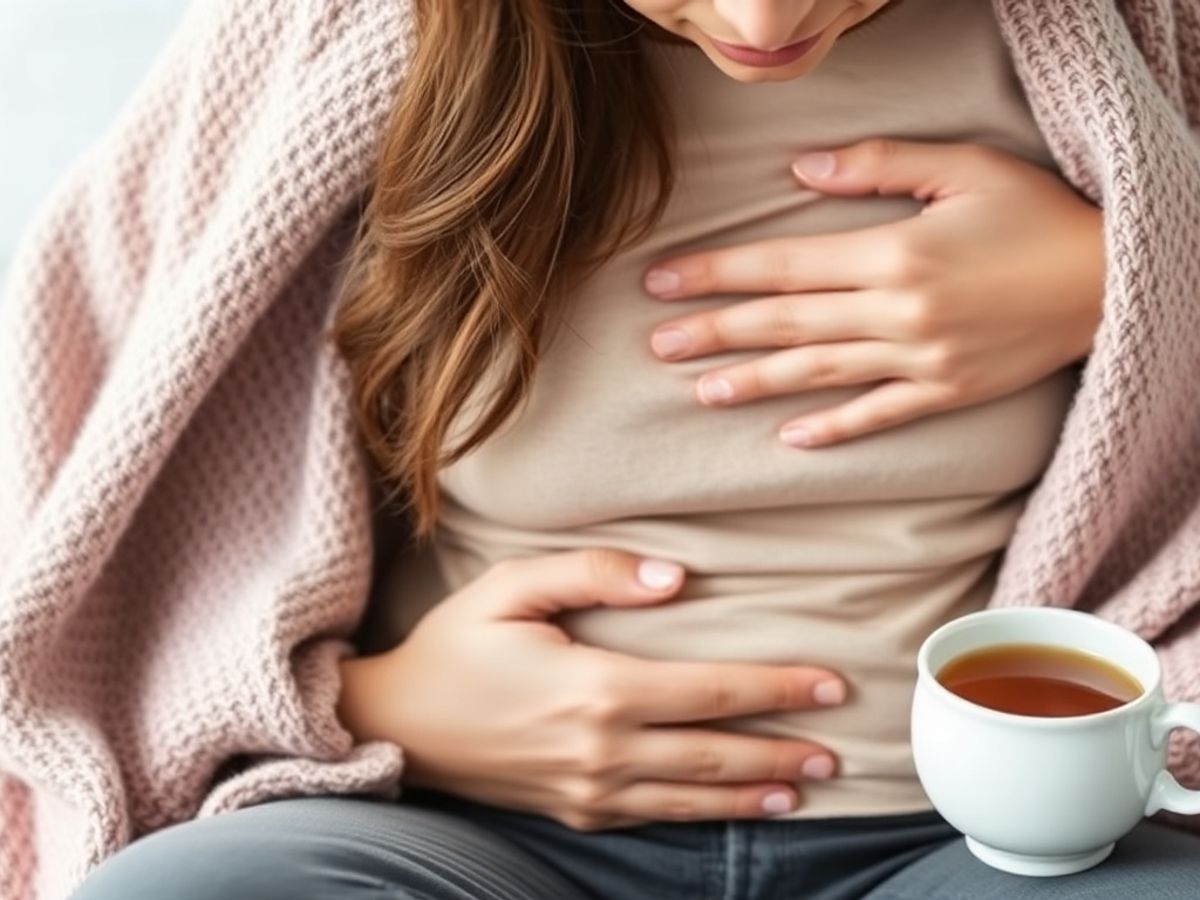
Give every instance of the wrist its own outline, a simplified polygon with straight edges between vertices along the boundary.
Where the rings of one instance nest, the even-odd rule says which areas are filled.
[[[354,738],[357,743],[375,740],[395,740],[391,723],[386,715],[387,684],[385,678],[386,654],[345,658],[339,664],[341,684],[336,710],[337,717],[343,726]]]
[[[1081,362],[1092,353],[1096,335],[1101,325],[1106,288],[1106,252],[1103,215],[1098,208],[1090,208],[1081,231],[1086,237],[1079,270],[1088,273],[1081,296],[1086,299],[1080,310],[1079,323],[1072,362]]]

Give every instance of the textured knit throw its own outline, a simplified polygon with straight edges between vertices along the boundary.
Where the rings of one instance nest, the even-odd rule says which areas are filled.
[[[416,34],[406,0],[206,0],[197,4],[114,129],[67,177],[23,241],[0,307],[0,899],[63,898],[93,867],[134,838],[169,824],[285,795],[363,792],[395,798],[403,755],[389,742],[356,745],[335,717],[338,659],[355,652],[350,638],[367,602],[373,553],[370,475],[352,422],[348,374],[326,339],[338,275],[378,143]],[[1069,180],[1106,209],[1109,270],[1103,323],[1051,465],[1026,508],[1001,569],[993,603],[1079,606],[1120,622],[1157,643],[1165,666],[1168,698],[1200,698],[1200,428],[1200,151],[1192,124],[1200,119],[1200,1],[1186,0],[995,0],[996,11],[1040,125]],[[1196,742],[1177,733],[1170,752],[1173,771],[1190,780],[1200,773]]]

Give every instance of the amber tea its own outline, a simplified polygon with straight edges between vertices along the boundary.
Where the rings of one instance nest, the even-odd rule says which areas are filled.
[[[1086,715],[1116,708],[1137,698],[1143,691],[1142,685],[1125,670],[1096,656],[1064,647],[1029,644],[1007,644],[993,646],[966,653],[945,664],[936,674],[937,681],[957,695],[979,705],[1002,712],[1039,717],[1064,717]]]

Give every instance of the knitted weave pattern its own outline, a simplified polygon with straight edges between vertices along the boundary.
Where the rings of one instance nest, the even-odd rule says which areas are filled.
[[[409,0],[200,0],[113,129],[70,173],[27,234],[0,302],[0,693],[0,900],[65,897],[91,869],[132,839],[169,824],[291,794],[361,792],[396,797],[402,752],[390,742],[356,744],[336,720],[337,667],[365,605],[373,560],[369,471],[353,427],[349,376],[324,334],[360,199],[371,180],[375,152],[415,37]],[[1155,640],[1166,668],[1168,697],[1200,698],[1200,637],[1192,611],[1200,597],[1200,411],[1187,397],[1200,378],[1200,149],[1188,123],[1200,119],[1200,3],[1182,0],[993,0],[1040,125],[1071,182],[1106,209],[1109,271],[1103,323],[1051,466],[1026,508],[1000,572],[994,603],[1076,605],[1116,620]],[[1182,778],[1200,775],[1195,739],[1175,735],[1170,765]]]

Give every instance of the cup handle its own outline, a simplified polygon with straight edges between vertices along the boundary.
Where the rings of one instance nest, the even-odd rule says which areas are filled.
[[[1190,790],[1183,787],[1165,768],[1156,777],[1146,807],[1147,817],[1161,810],[1190,815],[1200,814],[1200,790]],[[1200,703],[1164,703],[1154,714],[1150,722],[1151,739],[1156,749],[1161,746],[1174,728],[1183,727],[1200,733]]]

